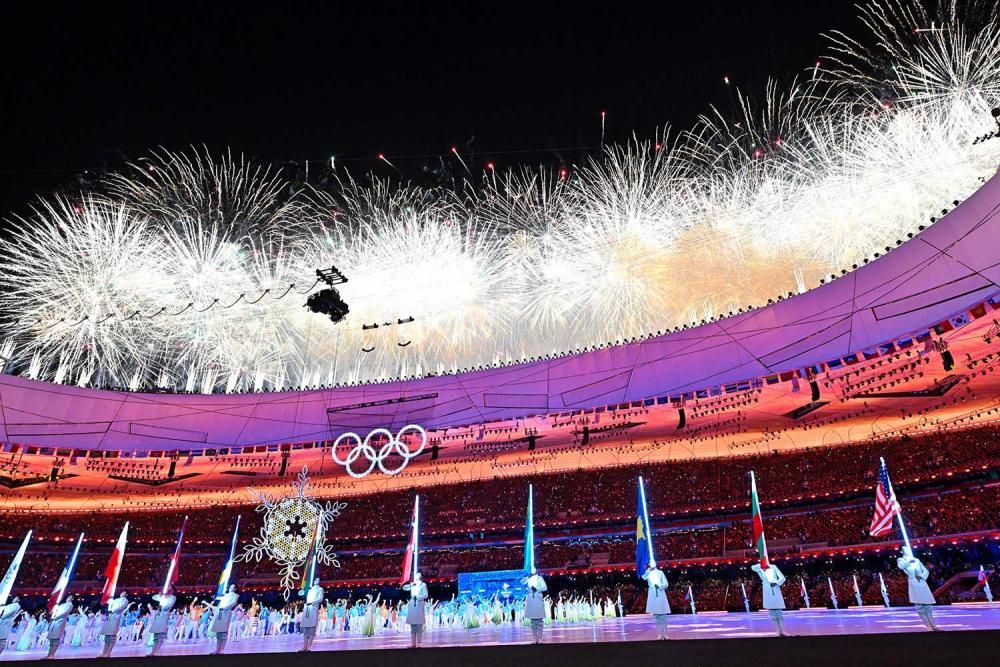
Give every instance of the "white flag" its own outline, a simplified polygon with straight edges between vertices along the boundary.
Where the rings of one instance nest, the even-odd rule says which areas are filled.
[[[6,604],[12,589],[28,544],[32,534],[32,530],[29,530],[8,569],[4,577],[0,583],[0,607]]]

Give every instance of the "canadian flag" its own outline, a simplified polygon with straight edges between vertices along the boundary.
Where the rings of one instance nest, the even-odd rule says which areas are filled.
[[[126,521],[124,525],[115,547],[109,559],[105,572],[105,580],[100,600],[100,605],[105,605],[114,597],[126,547],[127,535],[129,526],[129,522]]]

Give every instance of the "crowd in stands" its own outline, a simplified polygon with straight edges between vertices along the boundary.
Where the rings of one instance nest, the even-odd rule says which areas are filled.
[[[764,455],[683,461],[628,468],[613,468],[534,476],[535,520],[539,538],[537,556],[540,568],[565,572],[599,572],[634,559],[635,478],[641,473],[646,478],[658,558],[677,563],[694,559],[742,559],[754,556],[747,511],[747,470],[755,469],[762,496],[767,534],[776,556],[877,542],[866,533],[871,516],[878,455],[887,457],[912,536],[916,539],[1000,529],[1000,433],[991,426],[900,439]],[[159,584],[183,517],[178,513],[138,513],[43,514],[0,511],[0,569],[4,568],[27,528],[36,531],[18,585],[48,587],[56,580],[80,531],[87,534],[75,577],[82,582],[98,582],[123,521],[130,520],[130,543],[120,585],[141,589]],[[450,581],[461,571],[519,568],[523,559],[519,534],[523,527],[527,480],[496,479],[422,489],[424,550],[420,562],[428,576]],[[340,581],[390,580],[397,576],[408,520],[412,492],[402,491],[352,498],[326,535],[339,555],[340,569],[324,565],[321,576]],[[237,513],[242,514],[242,543],[260,532],[262,517],[252,506],[227,506],[191,513],[185,538],[181,585],[212,587],[219,573]],[[238,577],[255,584],[272,585],[278,578],[274,563],[240,564]],[[711,597],[719,586],[703,581],[703,595]],[[586,525],[589,538],[578,535]]]
[[[885,456],[899,491],[938,480],[981,474],[1000,467],[1000,429],[991,426],[873,442],[808,449],[762,455],[687,460],[636,466],[593,469],[541,475],[520,480],[492,479],[422,488],[422,530],[426,536],[508,531],[522,524],[529,480],[535,485],[536,526],[548,528],[626,521],[634,514],[636,477],[642,474],[646,480],[650,513],[655,517],[712,514],[748,506],[748,471],[755,469],[764,507],[870,494],[873,489],[879,456]],[[0,539],[15,539],[22,529],[33,528],[38,539],[72,539],[81,531],[108,543],[116,539],[123,519],[130,520],[134,539],[171,543],[182,518],[178,512],[136,512],[124,517],[118,513],[96,512],[81,515],[26,513],[0,510]],[[406,508],[411,501],[412,491],[395,491],[352,498],[338,498],[348,505],[329,533],[330,539],[379,541],[404,536],[409,517],[406,511],[391,512],[385,508]],[[191,510],[187,539],[195,543],[226,541],[238,513],[248,534],[258,532],[262,516],[249,505]]]

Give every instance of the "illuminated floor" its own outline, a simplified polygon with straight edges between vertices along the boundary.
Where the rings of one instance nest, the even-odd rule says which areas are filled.
[[[869,607],[862,610],[800,610],[786,613],[786,630],[793,635],[831,635],[918,632],[924,630],[921,621],[913,609]],[[675,615],[670,618],[670,638],[677,639],[749,638],[774,636],[769,618],[763,613],[705,613],[696,615]],[[590,643],[656,639],[652,617],[641,615],[592,623],[547,626],[544,635],[545,643]],[[530,630],[520,626],[505,625],[474,629],[437,629],[425,635],[425,646],[436,647],[505,645],[530,642]],[[943,631],[1000,630],[1000,605],[973,604],[935,607],[935,619]],[[387,632],[370,638],[339,634],[317,637],[313,651],[407,648],[409,641],[408,633]],[[264,653],[297,651],[301,646],[301,635],[287,635],[279,637],[246,639],[228,644],[227,653]],[[185,643],[167,642],[162,655],[201,655],[214,650],[214,641],[199,640]],[[57,658],[92,658],[101,648],[95,645],[80,648],[62,647]],[[11,661],[37,659],[45,655],[42,649],[20,652],[8,649],[0,657],[0,661]],[[142,656],[149,650],[140,644],[119,643],[115,651],[115,657]]]

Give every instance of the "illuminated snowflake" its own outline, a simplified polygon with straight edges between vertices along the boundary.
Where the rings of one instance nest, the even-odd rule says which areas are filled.
[[[266,556],[280,566],[280,584],[287,600],[293,587],[297,586],[302,575],[299,571],[308,554],[312,536],[317,532],[317,522],[321,522],[318,534],[317,555],[319,563],[339,568],[340,564],[332,546],[326,543],[326,533],[333,521],[347,505],[342,502],[328,501],[324,504],[313,499],[306,492],[309,481],[308,468],[304,467],[292,485],[294,494],[276,499],[266,493],[249,486],[248,492],[259,501],[256,511],[264,514],[264,524],[259,533],[236,560],[247,562],[259,562]]]

